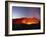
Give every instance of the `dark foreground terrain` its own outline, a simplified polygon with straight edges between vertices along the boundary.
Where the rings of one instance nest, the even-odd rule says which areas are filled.
[[[38,24],[33,24],[29,25],[25,24],[13,24],[12,29],[13,30],[29,30],[36,29],[40,29],[40,25]]]
[[[32,18],[22,18],[12,19],[12,26],[13,24],[12,29],[13,30],[29,30],[36,29],[40,29],[40,20],[34,17]],[[29,23],[30,23],[30,24],[26,24]],[[24,22],[23,23],[23,21],[24,21]],[[33,23],[34,22],[36,23]],[[31,23],[32,23],[33,24],[31,24]]]

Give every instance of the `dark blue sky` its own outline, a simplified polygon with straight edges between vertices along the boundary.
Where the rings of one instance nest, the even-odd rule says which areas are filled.
[[[12,9],[12,17],[15,18],[27,17],[31,18],[29,17],[35,17],[40,19],[40,8],[36,7],[21,7],[13,6]]]

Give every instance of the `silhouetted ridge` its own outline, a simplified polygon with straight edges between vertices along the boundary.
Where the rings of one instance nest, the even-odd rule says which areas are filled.
[[[40,22],[40,20],[34,17],[30,18],[23,18],[11,19],[14,21],[11,21],[15,24],[36,24]]]

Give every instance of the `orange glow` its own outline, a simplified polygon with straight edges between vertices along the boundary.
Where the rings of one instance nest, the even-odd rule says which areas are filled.
[[[39,23],[37,19],[33,18],[26,18],[28,19],[24,19],[23,18],[22,23],[27,24],[35,24]]]
[[[39,23],[39,19],[38,19],[34,17],[30,18],[19,18],[14,20],[14,23],[19,24],[29,24],[27,25],[35,24]]]

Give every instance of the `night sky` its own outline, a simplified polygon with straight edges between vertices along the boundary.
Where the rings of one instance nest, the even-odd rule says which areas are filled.
[[[40,8],[36,7],[23,7],[13,6],[12,9],[12,18],[20,18],[25,17],[29,18],[34,17],[40,19]]]

